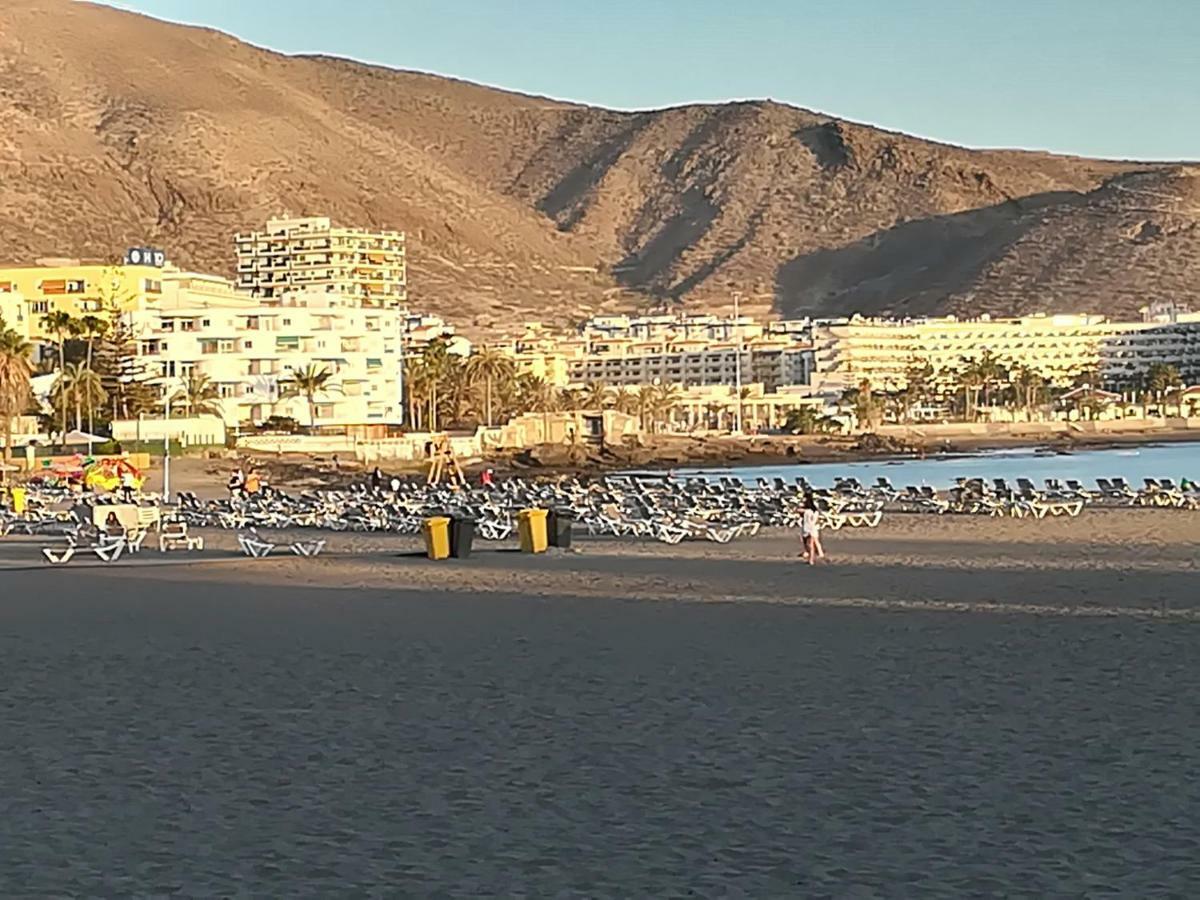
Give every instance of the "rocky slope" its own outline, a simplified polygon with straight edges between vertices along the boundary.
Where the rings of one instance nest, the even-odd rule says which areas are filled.
[[[53,254],[109,258],[130,244],[162,245],[181,264],[232,272],[232,234],[279,212],[328,214],[341,221],[401,228],[409,233],[412,301],[478,330],[531,318],[563,320],[599,310],[723,304],[739,289],[760,312],[797,313],[1090,310],[1126,315],[1153,298],[1200,303],[1196,169],[1100,161],[1009,151],[973,151],[924,141],[769,102],[699,105],[636,113],[607,111],[335,59],[279,56],[222,34],[68,0],[5,0],[0,15],[0,254],[13,263]]]

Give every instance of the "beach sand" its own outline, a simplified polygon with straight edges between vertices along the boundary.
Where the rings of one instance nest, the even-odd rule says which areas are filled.
[[[0,878],[8,893],[282,893],[326,896],[346,893],[721,896],[1193,895],[1200,884],[1200,704],[1200,572],[1196,569],[1200,514],[1128,509],[1047,521],[892,515],[877,530],[826,534],[830,566],[801,566],[794,533],[772,532],[724,546],[580,539],[577,552],[531,557],[487,547],[470,560],[436,563],[418,557],[413,539],[340,533],[319,560],[233,558],[229,535],[209,535],[215,550],[197,564],[160,564],[155,553],[123,567],[36,568],[34,542],[0,541],[0,678],[4,856]]]

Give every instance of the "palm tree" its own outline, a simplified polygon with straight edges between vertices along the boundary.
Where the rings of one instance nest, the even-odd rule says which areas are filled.
[[[422,362],[425,368],[428,388],[429,427],[430,431],[436,431],[439,423],[438,414],[440,408],[439,401],[440,394],[449,373],[456,363],[450,356],[446,341],[439,338],[429,342],[422,354]]]
[[[1026,365],[1017,365],[1011,371],[1011,382],[1014,394],[1014,405],[1028,414],[1033,407],[1043,400],[1048,381],[1036,370]]]
[[[59,309],[45,313],[41,318],[41,324],[46,331],[53,335],[57,344],[59,363],[58,371],[62,373],[65,369],[65,346],[67,337],[74,331],[74,319],[66,312]],[[67,429],[67,407],[64,403],[61,409],[61,436],[65,436]],[[60,390],[60,394],[66,394]]]
[[[209,415],[224,416],[218,388],[206,375],[191,371],[172,399],[172,407],[177,403],[183,406],[186,416]]]
[[[784,422],[784,429],[795,434],[807,434],[828,433],[840,429],[840,424],[836,418],[819,413],[814,407],[806,405],[789,410]]]
[[[475,352],[466,362],[466,375],[470,384],[483,383],[485,396],[485,421],[490,428],[493,424],[493,384],[515,377],[515,365],[512,359],[494,347],[483,347]]]
[[[558,395],[552,386],[542,379],[528,374],[522,374],[518,380],[518,403],[521,409],[527,412],[541,412],[543,417],[543,437],[545,441],[549,442],[549,413],[556,411],[559,401]]]
[[[93,356],[95,341],[106,333],[108,326],[108,321],[98,316],[88,314],[78,319],[78,333],[86,342],[86,351],[85,364],[88,371],[93,371]],[[93,405],[89,398],[87,405],[88,427],[90,433],[94,428]]]
[[[974,420],[979,391],[983,384],[983,378],[977,367],[973,362],[969,362],[967,367],[957,373],[958,388],[963,394],[963,419],[969,422]]]
[[[643,385],[638,390],[635,396],[637,413],[641,427],[645,430],[652,430],[649,421],[656,402],[657,390],[655,385]]]
[[[991,405],[991,386],[1008,378],[1007,369],[995,356],[990,350],[985,349],[976,363],[976,369],[982,382],[984,403],[985,407]]]
[[[429,371],[420,357],[409,357],[404,364],[404,385],[407,396],[408,412],[408,420],[414,430],[421,430],[424,420],[424,412],[429,392]]]
[[[90,407],[105,402],[107,395],[98,374],[89,369],[83,363],[68,363],[62,373],[55,389],[58,403],[64,408],[74,407],[75,429],[82,430],[82,411],[85,406]]]
[[[682,397],[680,388],[674,384],[664,384],[657,387],[653,401],[652,413],[656,420],[663,422],[669,426],[673,415],[678,408]]]
[[[282,395],[289,397],[303,397],[306,401],[310,415],[310,428],[316,428],[316,394],[334,389],[329,383],[334,374],[326,367],[310,364],[301,369],[292,371],[281,385]]]
[[[1165,408],[1164,399],[1171,393],[1176,391],[1184,385],[1178,369],[1173,365],[1158,362],[1152,364],[1147,370],[1144,376],[1144,382],[1145,391],[1152,395],[1160,408],[1161,414]]]
[[[937,378],[937,373],[931,362],[914,357],[905,371],[905,387],[897,394],[900,416],[905,420],[911,420],[913,408],[929,404]]]
[[[559,404],[561,410],[568,411],[581,411],[590,409],[585,391],[567,388],[561,391],[559,395]]]
[[[708,415],[708,428],[716,430],[720,430],[721,426],[721,415],[728,407],[724,404],[717,402],[711,402],[705,405],[705,410]]]
[[[442,380],[441,400],[443,412],[443,420],[449,424],[460,423],[473,414],[477,422],[480,417],[480,410],[472,398],[472,387],[465,365],[455,362],[448,369]]]
[[[851,410],[854,414],[859,427],[870,431],[880,420],[882,409],[882,404],[878,396],[873,390],[869,379],[864,378],[854,387],[846,389],[841,396],[840,405]]]
[[[612,407],[619,412],[627,414],[633,414],[637,408],[637,397],[627,388],[623,386],[613,391],[611,397],[611,403]]]
[[[15,419],[25,412],[30,402],[31,396],[30,384],[31,370],[29,361],[30,345],[15,332],[7,327],[0,317],[0,416],[4,421],[4,459],[7,463],[12,457],[13,424]],[[5,468],[3,480],[7,480],[7,472]]]
[[[609,387],[601,382],[592,381],[588,383],[583,390],[585,409],[593,409],[598,410],[606,408],[612,401],[612,392]]]

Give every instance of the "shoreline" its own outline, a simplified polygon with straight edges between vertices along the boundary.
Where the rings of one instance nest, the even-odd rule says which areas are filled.
[[[571,448],[552,448],[543,461],[519,462],[520,454],[483,460],[464,467],[470,473],[490,467],[502,475],[579,475],[633,471],[663,472],[675,469],[725,469],[905,461],[972,457],[988,451],[1013,450],[1043,451],[1048,455],[1067,455],[1082,452],[1183,443],[1200,443],[1200,431],[1173,428],[1154,433],[1059,435],[1043,440],[1032,440],[1027,436],[1004,435],[968,436],[907,446],[866,434],[855,438],[792,436],[754,436],[738,440],[727,436],[707,440],[695,447],[697,439],[668,436],[655,447],[655,441],[612,460],[589,459],[582,463],[554,459],[555,451],[565,457]],[[875,446],[862,446],[872,438],[880,442]]]
[[[888,443],[867,450],[854,438],[786,436],[754,436],[737,441],[727,437],[703,440],[689,437],[661,436],[647,446],[619,449],[607,458],[567,459],[571,447],[548,447],[542,462],[520,462],[517,454],[487,457],[462,466],[469,480],[475,480],[483,469],[492,468],[499,477],[549,478],[567,476],[596,476],[626,472],[666,472],[674,470],[720,470],[864,463],[901,463],[923,459],[971,458],[988,451],[1044,451],[1046,455],[1200,442],[1200,432],[1189,430],[1165,430],[1160,433],[1075,436],[1069,440],[1035,441],[1015,436],[973,436],[913,449]],[[304,489],[342,486],[363,480],[372,466],[344,461],[336,471],[327,461],[316,455],[293,454],[280,458],[272,454],[243,453],[238,460],[231,456],[211,457],[200,456],[176,457],[172,459],[172,485],[175,490],[197,490],[203,497],[223,494],[226,477],[235,467],[249,465],[269,473],[275,487]],[[423,478],[428,466],[407,462],[380,462],[383,471],[409,479]],[[162,463],[157,458],[149,473],[152,490],[161,487]]]

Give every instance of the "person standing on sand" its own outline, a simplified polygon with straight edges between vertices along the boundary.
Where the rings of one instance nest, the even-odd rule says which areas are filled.
[[[124,503],[131,504],[135,502],[135,482],[131,471],[127,468],[120,473],[120,487]]]
[[[227,483],[227,487],[229,491],[231,500],[235,500],[240,499],[245,486],[245,476],[240,466],[231,473]]]
[[[805,501],[801,525],[801,533],[804,550],[804,555],[809,565],[814,565],[817,559],[824,559],[825,556],[820,538],[819,512],[814,495],[808,494]]]

